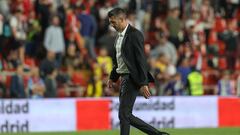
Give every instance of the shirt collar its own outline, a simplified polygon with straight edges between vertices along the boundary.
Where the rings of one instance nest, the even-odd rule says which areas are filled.
[[[126,32],[129,25],[128,23],[127,25],[123,31],[120,33],[119,31],[119,37],[120,35],[124,37]]]

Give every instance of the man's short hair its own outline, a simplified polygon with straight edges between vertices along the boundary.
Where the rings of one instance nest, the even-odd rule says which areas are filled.
[[[126,16],[126,10],[118,7],[116,8],[115,8],[108,12],[108,17],[110,17],[122,15]]]

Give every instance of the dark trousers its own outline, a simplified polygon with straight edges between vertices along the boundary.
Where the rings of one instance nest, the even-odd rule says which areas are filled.
[[[62,64],[63,57],[63,53],[61,52],[57,52],[56,55],[56,64],[57,68],[60,68]]]
[[[131,79],[129,75],[125,75],[121,76],[120,97],[119,96],[120,101],[119,113],[120,125],[120,135],[129,135],[130,133],[130,125],[131,125],[148,134],[149,135],[156,135],[160,134],[158,130],[146,123],[140,119],[134,116],[132,113],[133,106],[137,96],[139,93],[139,89],[134,84]]]

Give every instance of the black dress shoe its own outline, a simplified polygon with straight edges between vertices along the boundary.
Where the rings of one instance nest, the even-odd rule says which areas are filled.
[[[165,132],[160,132],[159,135],[171,135],[169,133]]]

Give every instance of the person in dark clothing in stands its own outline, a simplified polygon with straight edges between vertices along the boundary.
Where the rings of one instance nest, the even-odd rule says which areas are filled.
[[[10,96],[13,98],[26,98],[26,94],[24,85],[24,81],[23,77],[24,73],[24,69],[22,64],[21,64],[17,66],[17,69],[16,74],[12,76],[10,84]]]
[[[57,71],[54,67],[50,67],[46,72],[46,77],[44,81],[46,90],[44,95],[48,98],[48,97],[50,98],[57,97],[57,83],[56,81]]]
[[[88,52],[90,56],[92,59],[96,59],[96,53],[94,49],[95,40],[94,36],[95,37],[97,29],[97,26],[95,18],[90,14],[87,13],[87,10],[85,6],[83,4],[81,7],[81,13],[77,15],[78,20],[81,22],[81,26],[84,26],[82,27],[81,27],[80,32],[83,37],[85,41],[85,45],[88,50]]]
[[[41,62],[40,67],[40,75],[43,79],[45,78],[48,71],[52,69],[50,68],[57,68],[57,63],[55,59],[55,53],[50,51],[48,52],[47,53],[47,57]]]
[[[0,76],[0,98],[5,98],[6,96],[6,87],[3,81],[2,80]]]

